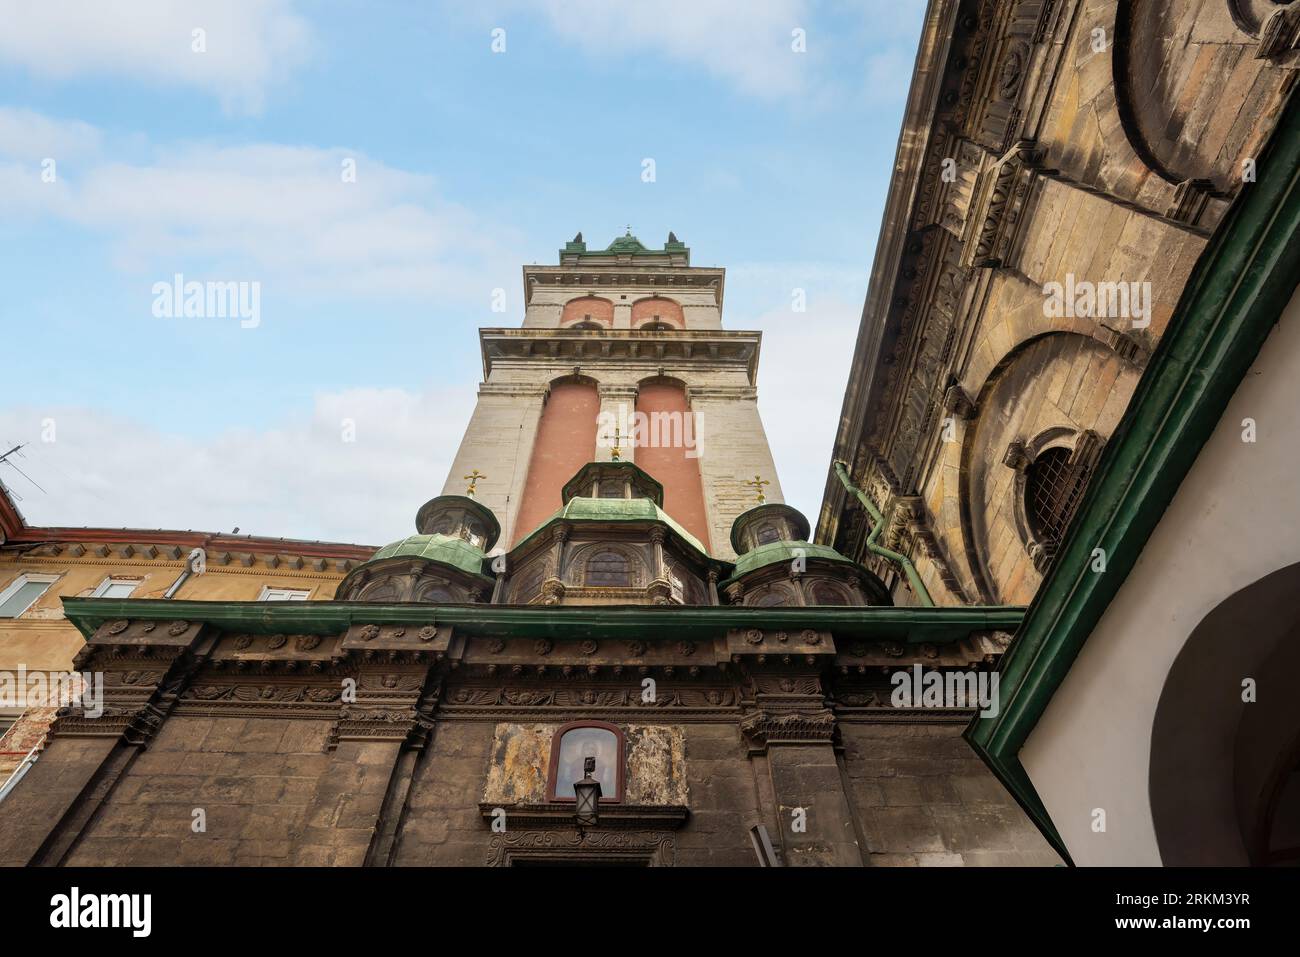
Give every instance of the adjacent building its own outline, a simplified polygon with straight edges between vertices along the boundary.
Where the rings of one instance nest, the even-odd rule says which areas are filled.
[[[880,573],[898,605],[932,599],[938,605],[1033,604],[1000,668],[1001,709],[972,723],[966,736],[1066,860],[1081,864],[1294,864],[1300,857],[1300,707],[1284,687],[1295,655],[1296,522],[1295,355],[1297,112],[1294,97],[1300,4],[1171,0],[1163,2],[930,2],[816,539]]]

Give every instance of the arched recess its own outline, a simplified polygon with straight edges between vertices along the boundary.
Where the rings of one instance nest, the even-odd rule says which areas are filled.
[[[637,300],[632,304],[631,321],[632,328],[663,327],[674,329],[685,329],[685,323],[682,307],[675,301],[665,297],[655,296]]]
[[[610,300],[593,296],[584,296],[566,302],[563,308],[560,323],[562,327],[611,328],[613,323],[613,304]]]
[[[523,539],[562,506],[561,491],[565,483],[595,457],[600,402],[596,381],[579,375],[556,380],[551,383],[537,430],[515,527],[513,544]]]
[[[687,401],[684,382],[666,377],[656,377],[640,382],[636,402],[636,414],[633,430],[636,464],[660,482],[664,489],[664,510],[707,548],[711,549],[708,522],[699,464],[700,430]]]
[[[1070,448],[1087,431],[1103,442],[1112,433],[1140,376],[1140,369],[1100,339],[1077,332],[1054,331],[1029,338],[1013,347],[991,370],[979,390],[975,405],[978,414],[967,423],[962,437],[958,509],[965,562],[982,603],[1027,603],[1036,591],[1042,575],[1018,522],[1016,496],[1023,493],[1012,445],[1029,446],[1038,437],[1059,432],[1070,435]]]
[[[1300,663],[1300,608],[1294,600],[1300,589],[1299,562],[1274,571],[1224,599],[1194,626],[1164,680],[1151,731],[1149,775],[1150,808],[1162,862],[1165,866],[1300,864],[1300,794],[1296,793],[1300,738],[1300,704],[1291,686]],[[1246,679],[1253,681],[1254,701],[1243,700]]]
[[[1265,17],[1281,8],[1274,0],[1162,0],[1158,3],[1117,0],[1111,64],[1116,110],[1126,138],[1141,161],[1171,185],[1191,180],[1209,181],[1218,192],[1233,192],[1240,179],[1240,159],[1253,154],[1257,136],[1265,132],[1235,121],[1241,115],[1263,117],[1287,81],[1286,71],[1256,57],[1259,29]]]

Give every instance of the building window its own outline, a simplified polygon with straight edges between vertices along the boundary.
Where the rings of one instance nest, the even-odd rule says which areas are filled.
[[[755,537],[756,545],[760,546],[780,540],[780,531],[776,526],[769,524],[765,524],[758,527],[755,532]]]
[[[110,578],[105,579],[94,591],[90,597],[97,598],[126,598],[130,596],[140,583],[139,579]]]
[[[57,576],[33,574],[23,574],[2,591],[0,591],[0,618],[18,618],[40,599],[53,582],[57,581]]]
[[[584,777],[584,762],[587,757],[594,757],[597,765],[593,776],[601,783],[602,803],[615,803],[622,800],[624,781],[624,736],[617,726],[602,722],[587,721],[568,724],[557,730],[553,736],[548,777],[548,801],[575,801],[573,783]]]
[[[1040,543],[1053,549],[1058,545],[1079,503],[1088,479],[1088,469],[1071,462],[1071,450],[1063,447],[1054,447],[1042,451],[1026,469],[1025,494],[1025,511],[1033,534]]]
[[[265,586],[258,600],[263,601],[305,601],[309,596],[310,590],[293,589]]]
[[[619,587],[627,587],[631,585],[631,573],[629,560],[623,553],[611,550],[605,550],[596,552],[588,561],[586,567],[586,584],[590,586]]]

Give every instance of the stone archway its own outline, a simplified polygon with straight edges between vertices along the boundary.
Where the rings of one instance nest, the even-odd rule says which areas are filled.
[[[1294,779],[1300,739],[1300,700],[1290,686],[1300,663],[1300,608],[1294,599],[1300,588],[1299,562],[1274,571],[1223,600],[1194,627],[1166,677],[1152,726],[1149,788],[1152,815],[1162,862],[1168,866],[1297,863],[1300,859],[1287,860],[1288,850],[1300,856],[1300,807]],[[1243,681],[1254,682],[1255,701],[1243,701]]]

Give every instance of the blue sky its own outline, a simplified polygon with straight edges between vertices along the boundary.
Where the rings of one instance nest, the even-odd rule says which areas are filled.
[[[522,320],[520,265],[555,261],[557,248],[577,231],[602,246],[628,226],[648,245],[660,245],[670,229],[691,247],[693,264],[727,267],[726,326],[764,330],[759,400],[788,502],[816,516],[924,10],[920,1],[730,3],[674,0],[634,7],[584,0],[449,5],[345,0],[41,3],[0,1],[0,316],[8,344],[0,440],[31,443],[16,462],[44,491],[2,465],[0,473],[31,523],[192,528],[379,544],[409,532],[416,507],[441,489],[481,376],[475,329]],[[179,273],[188,279],[260,283],[260,322],[154,316],[152,286]],[[793,289],[806,289],[808,312],[791,312]],[[490,311],[494,288],[506,290],[506,314]],[[655,160],[655,182],[642,182],[643,159]],[[355,441],[342,441],[342,420],[355,422]],[[793,30],[806,36],[806,53],[792,50]],[[355,163],[356,182],[342,182],[346,162]],[[495,30],[504,30],[504,52],[493,52]]]

